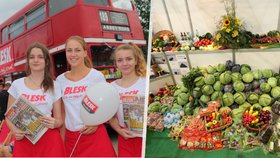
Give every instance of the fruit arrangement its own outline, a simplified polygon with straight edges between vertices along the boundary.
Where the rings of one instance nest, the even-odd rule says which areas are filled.
[[[231,123],[232,125],[232,119],[229,115],[229,114],[224,113],[222,114],[218,112],[212,112],[211,114],[205,117],[206,123],[206,130],[209,131],[213,131],[220,130],[230,125]]]
[[[212,40],[206,39],[202,39],[194,43],[194,46],[197,47],[210,45],[214,42]]]
[[[261,110],[257,109],[252,106],[250,108],[246,110],[244,114],[242,115],[242,119],[243,123],[247,128],[249,131],[253,131],[258,132],[256,131],[262,130],[266,127],[267,127],[271,119],[271,113],[267,110]]]

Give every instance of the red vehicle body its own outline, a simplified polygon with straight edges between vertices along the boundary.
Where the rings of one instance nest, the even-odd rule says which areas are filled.
[[[140,46],[146,44],[144,37],[140,20],[133,2],[129,0],[69,0],[65,1],[51,0],[34,0],[27,5],[3,23],[0,26],[1,35],[0,38],[0,80],[12,80],[24,76],[25,63],[26,63],[25,57],[26,51],[29,45],[35,42],[40,42],[46,45],[50,51],[52,57],[54,73],[54,77],[64,72],[68,69],[65,53],[65,42],[67,38],[74,35],[78,35],[84,38],[87,43],[87,51],[90,58],[92,59],[94,67],[102,71],[107,79],[113,79],[117,78],[112,60],[110,58],[113,48],[114,47],[123,43],[132,42]]]

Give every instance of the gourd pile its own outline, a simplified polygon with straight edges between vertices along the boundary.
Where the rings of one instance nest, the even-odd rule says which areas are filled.
[[[148,109],[148,128],[152,130],[155,128],[149,126],[154,122],[149,119],[157,113],[164,117],[156,123],[163,128],[156,131],[163,131],[165,129],[171,130],[170,133],[174,132],[178,133],[177,127],[180,128],[179,137],[173,140],[179,140],[179,145],[182,149],[191,150],[197,149],[206,150],[211,150],[220,149],[222,143],[222,147],[230,147],[240,149],[245,149],[265,144],[264,148],[273,153],[280,154],[280,124],[278,118],[280,106],[278,101],[280,97],[280,76],[270,69],[254,70],[248,64],[235,64],[230,60],[214,66],[212,65],[202,68],[194,68],[187,74],[182,77],[183,85],[167,85],[156,94],[151,96],[150,103]],[[209,140],[208,144],[212,144],[210,148],[205,147],[201,148],[200,140]],[[243,132],[242,136],[235,136],[235,134],[241,134],[234,131],[241,128]],[[180,119],[188,120],[183,129]],[[208,104],[218,102],[221,105],[214,107]],[[220,140],[213,143],[214,137]],[[203,133],[198,136],[194,133]],[[196,124],[196,127],[192,126],[192,123]],[[267,132],[269,128],[273,132]],[[157,117],[152,119],[157,121]],[[279,143],[274,142],[279,140]],[[259,137],[261,134],[263,137]]]

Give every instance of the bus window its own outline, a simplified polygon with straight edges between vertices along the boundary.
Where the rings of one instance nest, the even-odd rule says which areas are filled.
[[[112,0],[112,5],[116,8],[128,10],[133,10],[133,6],[132,5],[131,0]]]
[[[63,73],[67,71],[68,67],[67,63],[66,56],[65,52],[59,52],[61,53],[57,53],[53,55],[53,60],[55,68],[55,76],[58,76]]]
[[[12,39],[16,37],[24,31],[24,19],[23,17],[21,18],[17,21],[10,25],[10,31],[9,29],[10,33],[10,39]]]
[[[84,2],[89,4],[101,6],[109,6],[108,0],[84,0]]]
[[[29,29],[39,23],[45,19],[46,15],[45,5],[46,4],[42,5],[34,10],[28,13],[27,14],[27,29]]]
[[[128,25],[128,18],[126,14],[117,12],[110,12],[110,15],[112,23],[115,24]]]
[[[6,43],[8,40],[8,33],[9,35],[8,27],[5,27],[2,31],[2,44]]]
[[[74,6],[74,5],[76,1],[77,0],[49,0],[49,16],[51,16],[64,10],[72,6]]]
[[[111,55],[113,51],[113,49],[108,47],[109,46],[91,46],[91,53],[93,66],[101,66],[114,65],[113,62],[113,60],[111,60]]]

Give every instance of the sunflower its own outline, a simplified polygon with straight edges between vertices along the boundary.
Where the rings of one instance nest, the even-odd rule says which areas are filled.
[[[228,19],[224,19],[223,24],[224,22],[224,26],[229,26],[230,24],[230,20]]]

